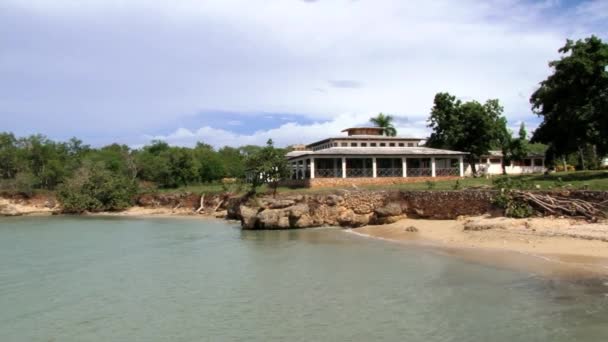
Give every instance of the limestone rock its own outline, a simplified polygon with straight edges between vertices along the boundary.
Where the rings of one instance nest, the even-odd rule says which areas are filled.
[[[258,225],[258,217],[257,219],[258,210],[244,205],[239,206],[239,213],[243,229],[256,229]]]
[[[325,200],[325,203],[330,206],[335,206],[339,205],[344,202],[344,198],[338,195],[335,195],[331,194],[333,195],[328,195]]]
[[[295,204],[295,200],[285,199],[267,199],[264,204],[267,208],[272,209],[280,209],[289,207]]]
[[[402,211],[401,205],[398,203],[390,203],[384,206],[385,207],[378,208],[374,211],[378,217],[386,217],[397,216],[401,215]]]
[[[310,215],[306,214],[300,217],[294,222],[293,227],[298,228],[306,228],[310,227],[319,226],[313,220]]]
[[[291,219],[296,218],[296,219],[301,217],[304,215],[308,215],[310,211],[310,207],[306,204],[298,204],[285,209],[289,212],[288,214]]]
[[[0,204],[0,216],[19,216],[23,214],[13,205],[9,204],[8,204]]]
[[[408,226],[410,227],[405,228],[405,231],[410,232],[417,232],[419,231],[416,227],[412,226]]]
[[[267,209],[262,211],[257,214],[258,228],[261,229],[285,229],[290,227],[289,218],[285,210],[281,209]]]
[[[370,221],[370,215],[358,214],[353,211],[354,210],[349,209],[340,214],[338,218],[338,222],[341,226],[352,227],[359,227],[367,225]]]
[[[219,211],[214,213],[214,217],[217,218],[225,218],[229,215],[228,214],[227,210],[222,210],[224,211]]]
[[[326,225],[335,226],[339,225],[338,218],[343,211],[347,210],[343,207],[322,205],[315,209],[312,213],[314,220],[318,222],[321,222],[320,225]]]

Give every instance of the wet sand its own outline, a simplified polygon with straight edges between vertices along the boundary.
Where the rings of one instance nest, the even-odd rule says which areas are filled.
[[[368,226],[350,230],[354,233],[364,236],[383,239],[405,244],[412,244],[434,248],[440,253],[445,253],[488,265],[502,266],[548,276],[562,276],[580,278],[607,277],[608,271],[608,224],[588,224],[577,220],[546,218],[520,219],[496,218],[485,218],[479,217],[460,220],[429,220],[405,219],[389,225],[377,226]]]

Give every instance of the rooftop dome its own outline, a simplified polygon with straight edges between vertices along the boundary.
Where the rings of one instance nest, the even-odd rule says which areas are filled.
[[[380,136],[384,135],[384,131],[385,129],[381,127],[355,127],[353,128],[348,128],[343,130],[342,132],[347,132],[348,136],[367,135],[375,135]]]

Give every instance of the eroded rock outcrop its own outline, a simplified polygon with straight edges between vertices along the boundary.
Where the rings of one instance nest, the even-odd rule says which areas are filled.
[[[227,207],[228,217],[241,220],[244,229],[289,229],[326,226],[359,227],[371,224],[390,224],[409,216],[438,219],[452,219],[464,215],[479,215],[489,213],[496,209],[491,204],[493,192],[489,191],[355,191],[341,190],[331,194],[284,195],[276,198],[267,197],[245,200],[230,199]]]

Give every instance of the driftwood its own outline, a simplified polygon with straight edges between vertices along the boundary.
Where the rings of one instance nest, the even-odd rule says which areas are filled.
[[[201,198],[200,199],[200,205],[198,209],[197,208],[196,213],[200,213],[204,208],[204,200],[205,194],[202,194]]]
[[[539,194],[531,192],[517,191],[512,191],[510,194],[512,198],[526,203],[538,211],[545,214],[576,217],[581,217],[591,221],[596,221],[600,218],[607,218],[608,201],[596,203],[583,200],[545,194]]]
[[[213,212],[217,212],[217,211],[223,203],[224,201],[225,200],[221,200],[214,209]]]

